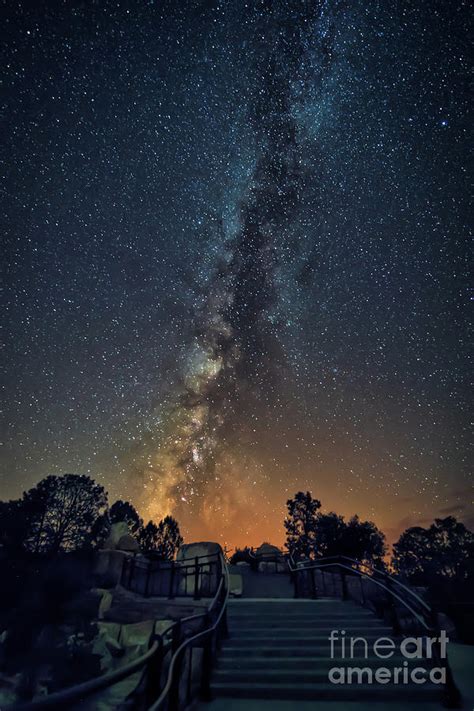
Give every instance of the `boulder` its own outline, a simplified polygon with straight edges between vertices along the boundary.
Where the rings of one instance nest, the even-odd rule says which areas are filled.
[[[102,620],[105,614],[111,608],[113,598],[111,593],[108,590],[99,588],[94,588],[90,591],[99,597],[100,600],[97,615],[97,619]]]
[[[180,547],[177,554],[177,561],[182,561],[186,559],[198,557],[202,558],[199,562],[205,562],[208,556],[214,560],[217,553],[222,553],[222,548],[218,543],[212,542],[197,542],[195,543],[185,544]]]
[[[126,533],[120,538],[116,546],[116,550],[127,552],[132,552],[134,553],[139,551],[140,549],[139,545],[137,541],[130,533]]]
[[[101,550],[96,552],[94,559],[93,576],[94,574],[95,583],[98,587],[111,588],[119,584],[121,580],[123,564],[125,559],[129,554],[123,551],[115,550]]]
[[[128,525],[125,521],[121,521],[111,525],[109,535],[106,540],[102,548],[108,550],[113,550],[117,548],[117,545],[122,537],[130,534],[129,530]]]
[[[216,554],[222,553],[222,548],[218,543],[210,542],[199,542],[182,545],[178,551],[176,562],[178,566],[183,565],[187,561],[186,566],[181,570],[181,574],[178,579],[177,590],[177,596],[188,593],[189,589],[193,590],[196,580],[193,576],[193,568],[194,560],[197,556],[199,559],[198,563],[203,574],[198,576],[197,582],[200,595],[204,597],[208,596],[211,597],[215,594],[219,582],[221,571]],[[188,578],[191,573],[191,579]]]

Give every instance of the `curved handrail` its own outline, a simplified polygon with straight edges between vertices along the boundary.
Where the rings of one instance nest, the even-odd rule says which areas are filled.
[[[31,701],[10,706],[10,711],[42,711],[49,708],[62,707],[66,704],[80,700],[114,684],[142,669],[153,656],[164,648],[164,639],[177,625],[206,617],[213,608],[222,589],[223,579],[221,578],[217,591],[206,612],[190,615],[171,624],[160,634],[153,633],[155,638],[149,649],[142,655],[126,665],[98,677]],[[224,568],[228,576],[227,566],[223,560]],[[229,589],[229,584],[227,588],[226,605]],[[221,554],[210,554],[219,558]],[[184,560],[195,560],[194,558]],[[202,558],[207,556],[199,556]]]
[[[397,585],[402,588],[412,596],[429,613],[431,613],[431,608],[414,590],[403,583],[393,576],[368,564],[344,555],[338,556],[328,556],[316,559],[315,561],[311,561],[309,565],[304,564],[303,566],[297,567],[293,567],[289,564],[290,571],[294,572],[297,570],[304,570],[321,567],[320,561],[335,560],[335,564],[339,558],[339,560],[346,560],[356,564],[359,567],[366,568],[374,573],[382,576],[387,579],[392,583]],[[351,568],[352,571],[361,572],[356,568]],[[290,557],[294,565],[294,558]],[[373,579],[373,576],[368,576],[372,579]]]
[[[340,563],[327,563],[319,566],[313,566],[316,568],[321,568],[330,567],[335,565],[351,572],[355,572],[360,576],[379,586],[404,605],[428,631],[432,630],[426,622],[409,604],[409,603],[388,587],[379,581],[376,580],[372,577],[363,572]],[[309,568],[301,568],[298,570],[306,570]]]
[[[148,711],[158,711],[166,699],[171,689],[175,667],[181,654],[189,645],[197,640],[210,634],[218,628],[227,605],[230,591],[229,576],[228,568],[225,562],[224,558],[222,558],[224,568],[224,574],[221,580],[217,593],[208,609],[208,612],[200,616],[206,616],[213,608],[216,603],[224,582],[224,577],[226,581],[226,595],[216,621],[209,627],[184,640],[175,651],[171,659],[166,683],[159,697],[154,704],[150,707]]]
[[[124,666],[93,679],[87,681],[32,701],[25,703],[16,704],[9,707],[10,711],[39,711],[60,704],[70,703],[79,700],[83,700],[83,696],[88,696],[114,684],[129,676],[143,667],[163,646],[163,635],[160,635],[153,643],[146,653]],[[168,632],[170,628],[165,631]]]

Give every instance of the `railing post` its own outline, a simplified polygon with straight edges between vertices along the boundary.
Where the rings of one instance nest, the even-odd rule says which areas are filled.
[[[387,583],[387,587],[389,591],[389,596],[388,594],[389,601],[389,605],[392,627],[395,635],[401,634],[401,629],[397,614],[396,605],[395,601],[391,593],[392,586],[392,582],[390,578],[388,578]]]
[[[342,570],[340,571],[341,583],[341,599],[343,600],[347,600],[347,589],[345,572]]]
[[[315,570],[313,566],[311,569],[311,582],[312,598],[315,599],[317,598],[316,584],[315,577]]]
[[[146,573],[145,589],[144,593],[145,597],[149,596],[149,588],[151,573],[151,567],[152,561],[148,558],[147,575]]]
[[[325,571],[323,570],[321,570],[322,588],[324,598],[325,597],[327,596],[326,587],[325,575]]]
[[[122,562],[122,567],[121,571],[120,582],[122,586],[126,587],[126,583],[125,582],[127,577],[128,571],[128,559],[124,558]]]
[[[199,588],[199,560],[197,555],[195,558],[194,585],[194,599],[196,600],[200,599]]]
[[[186,703],[188,707],[191,702],[192,680],[192,668],[193,652],[193,648],[191,645],[189,649],[188,660],[188,671],[187,682]]]
[[[179,696],[181,675],[182,659],[181,654],[180,657],[176,659],[176,663],[174,667],[173,676],[169,694],[169,711],[180,711],[180,701]],[[171,649],[173,656],[180,645],[181,639],[181,622],[178,620],[173,627]]]
[[[133,556],[133,557],[129,562],[129,572],[128,583],[128,587],[131,591],[131,588],[132,580],[135,568],[135,556]]]
[[[163,656],[163,640],[160,635],[156,635],[152,641],[157,640],[159,645],[157,651],[149,661],[147,668],[146,687],[145,695],[147,708],[156,700],[160,693],[161,675]]]
[[[201,680],[201,685],[200,694],[203,701],[211,701],[210,683],[211,679],[212,663],[213,632],[206,636],[203,647],[202,669]],[[209,626],[211,622],[209,614],[206,617],[206,626]]]
[[[174,598],[174,590],[175,568],[175,561],[173,560],[171,561],[170,578],[170,582],[168,598],[170,599]]]
[[[222,619],[223,637],[228,639],[229,635],[229,631],[227,615],[227,606],[224,610]]]

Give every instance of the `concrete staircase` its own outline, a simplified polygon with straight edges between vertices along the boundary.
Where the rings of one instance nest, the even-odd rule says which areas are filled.
[[[332,599],[322,600],[243,599],[230,601],[228,605],[229,638],[224,641],[212,679],[211,690],[214,698],[225,697],[235,698],[343,701],[348,700],[390,702],[417,702],[421,705],[441,700],[442,686],[428,682],[422,684],[389,684],[372,683],[332,684],[327,677],[331,667],[357,667],[386,668],[403,667],[406,660],[399,651],[399,642],[388,627],[368,610],[352,603]],[[354,645],[354,659],[341,659],[341,646],[336,644],[334,658],[331,658],[329,635],[332,630],[345,631],[345,638],[361,636],[369,642],[369,657],[366,660],[364,646],[361,642]],[[370,643],[381,637],[393,638],[398,647],[393,657],[385,660],[375,656]],[[407,666],[426,666],[425,660],[415,660]]]

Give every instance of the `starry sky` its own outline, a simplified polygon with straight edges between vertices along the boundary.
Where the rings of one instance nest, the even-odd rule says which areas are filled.
[[[331,511],[373,519],[392,542],[405,527],[452,514],[472,525],[467,429],[467,305],[468,3],[463,0],[183,0],[45,0],[1,2],[3,44],[2,73],[2,219],[5,241],[3,314],[6,327],[1,497],[15,497],[49,473],[89,473],[115,498],[129,499],[146,519],[174,513],[187,540],[216,540],[229,546],[283,541],[284,502],[298,490],[309,490]]]

